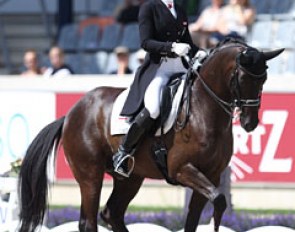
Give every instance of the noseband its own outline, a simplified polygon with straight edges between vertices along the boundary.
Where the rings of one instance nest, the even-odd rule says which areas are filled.
[[[261,102],[261,94],[262,90],[260,90],[259,97],[256,99],[245,99],[241,98],[241,87],[239,81],[239,76],[241,72],[243,72],[249,76],[250,78],[257,79],[262,79],[266,78],[266,70],[262,71],[264,72],[260,74],[255,74],[252,72],[248,70],[240,64],[239,55],[237,55],[236,62],[236,66],[232,74],[231,81],[233,88],[234,97],[231,103],[223,100],[215,94],[213,90],[208,86],[202,78],[199,72],[194,72],[208,93],[221,107],[230,117],[233,117],[233,111],[235,107],[239,107],[239,108],[243,109],[243,107],[259,107]]]

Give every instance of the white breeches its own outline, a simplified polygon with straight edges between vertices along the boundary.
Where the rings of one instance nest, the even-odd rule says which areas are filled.
[[[183,65],[180,57],[176,58],[171,58],[163,59],[159,68],[156,73],[155,77],[154,78],[149,85],[146,90],[144,98],[144,102],[145,108],[149,111],[150,115],[151,118],[156,119],[160,114],[161,93],[163,88],[168,82],[172,74],[180,72],[186,72],[187,70]]]

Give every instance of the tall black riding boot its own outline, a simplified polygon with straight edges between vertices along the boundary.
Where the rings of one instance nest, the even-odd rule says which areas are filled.
[[[129,177],[129,176],[133,170],[134,166],[134,161],[133,154],[140,140],[151,127],[155,120],[151,118],[149,112],[144,108],[136,117],[134,121],[131,125],[128,132],[124,137],[122,143],[119,147],[118,151],[113,157],[113,159],[114,171],[121,175],[125,177]],[[131,167],[128,166],[128,161],[131,159],[132,163]]]

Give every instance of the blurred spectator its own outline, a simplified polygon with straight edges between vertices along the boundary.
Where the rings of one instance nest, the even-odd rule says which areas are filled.
[[[210,35],[214,32],[216,32],[218,27],[218,21],[219,21],[222,14],[222,13],[221,9],[224,1],[222,0],[211,0],[211,5],[204,9],[199,17],[196,22],[189,25],[189,30],[192,36],[194,43],[198,45],[198,46],[202,48],[206,48],[210,47],[209,42]]]
[[[126,74],[131,74],[133,73],[131,69],[129,67],[129,51],[127,47],[120,46],[116,48],[115,49],[114,51],[116,54],[118,62],[118,66],[117,70],[112,71],[111,74],[123,75]]]
[[[186,12],[188,16],[195,15],[196,11],[197,11],[199,6],[200,0],[175,0],[175,2],[182,6],[183,9],[186,9]]]
[[[214,33],[212,42],[218,42],[228,37],[238,38],[244,40],[249,28],[253,22],[255,18],[255,9],[251,5],[249,0],[230,0],[229,4],[222,8],[222,15],[219,21],[218,28],[218,32]]]
[[[143,49],[139,49],[136,53],[136,57],[139,64],[142,65],[144,61],[146,55],[146,51]]]
[[[49,52],[49,59],[52,67],[47,68],[47,69],[43,75],[43,76],[47,78],[54,77],[64,77],[69,75],[74,74],[74,73],[70,67],[64,63],[64,53],[62,49],[58,47],[52,47]]]
[[[25,69],[21,74],[22,77],[34,77],[42,74],[41,68],[39,67],[38,56],[36,51],[32,49],[28,50],[27,50],[24,55],[23,60],[25,68]]]
[[[133,23],[138,22],[138,15],[140,6],[143,2],[143,0],[124,0],[123,4],[117,9],[117,12],[115,16],[117,21],[118,22],[124,24]]]

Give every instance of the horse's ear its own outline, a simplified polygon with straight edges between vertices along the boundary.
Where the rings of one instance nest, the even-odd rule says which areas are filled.
[[[266,61],[272,59],[277,56],[285,50],[283,47],[282,49],[278,49],[273,51],[266,52],[262,52],[264,56]]]

